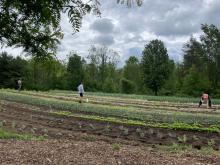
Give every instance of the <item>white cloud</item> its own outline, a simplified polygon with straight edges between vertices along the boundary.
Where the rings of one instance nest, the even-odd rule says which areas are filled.
[[[62,15],[61,24],[65,35],[58,50],[58,58],[62,59],[66,59],[66,55],[71,51],[75,50],[82,56],[87,56],[88,50],[92,44],[103,44],[107,45],[112,49],[117,50],[121,56],[121,64],[131,55],[140,56],[140,53],[148,42],[153,39],[161,39],[165,44],[168,50],[170,57],[177,61],[182,61],[182,50],[183,46],[189,39],[191,35],[198,37],[201,32],[200,28],[203,23],[213,24],[220,26],[219,16],[220,14],[220,0],[191,0],[193,1],[185,0],[144,0],[142,7],[137,7],[129,8],[124,5],[117,5],[115,0],[101,0],[101,9],[102,13],[101,18],[92,15],[88,15],[83,19],[83,23],[79,33],[72,35],[72,28],[68,21],[67,16]],[[13,54],[18,52],[13,50],[12,50]]]

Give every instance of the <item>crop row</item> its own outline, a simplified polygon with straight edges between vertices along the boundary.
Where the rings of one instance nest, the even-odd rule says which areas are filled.
[[[94,97],[89,97],[89,102],[95,104],[107,105],[111,106],[115,106],[115,105],[123,107],[131,107],[149,109],[160,109],[174,111],[193,112],[200,112],[204,113],[209,112],[211,111],[207,109],[202,109],[202,110],[197,108],[198,105],[186,103],[176,103],[168,102],[150,101],[146,101],[130,100],[123,99],[123,100],[104,98],[96,97],[92,96]],[[47,93],[43,92],[23,91],[22,90],[22,94],[36,96],[44,97],[48,98],[52,98],[64,100],[77,102],[79,100],[77,96],[78,95],[64,95],[59,93],[58,95],[52,95],[52,93],[48,92]],[[220,106],[218,105],[214,105],[214,110],[220,109]],[[13,92],[17,93],[17,92],[13,90],[9,91],[9,92]],[[211,113],[220,113],[217,111],[213,112]]]
[[[68,116],[83,119],[91,120],[100,121],[108,123],[123,124],[129,125],[138,126],[149,128],[162,128],[167,129],[182,130],[191,131],[208,132],[219,133],[220,131],[220,125],[211,125],[207,127],[205,127],[199,124],[189,124],[177,122],[173,123],[147,123],[140,121],[130,120],[124,119],[122,120],[117,118],[109,117],[103,117],[91,115],[83,115],[73,114],[69,112],[65,111],[61,111],[57,112],[49,112],[54,114]]]
[[[157,96],[145,95],[127,94],[108,93],[94,92],[87,92],[86,95],[91,96],[106,98],[121,99],[143,100],[154,101],[167,102],[184,103],[195,103],[197,104],[200,98],[200,96],[196,97],[185,97],[167,96]],[[46,93],[52,93],[56,95],[64,94],[65,95],[72,95],[73,91],[65,91],[53,90],[49,92]],[[220,99],[214,99],[213,97],[212,101],[216,104],[220,104]]]
[[[0,91],[0,98],[6,100],[24,103],[34,105],[41,106],[45,106],[51,108],[70,111],[70,112],[91,114],[99,116],[110,117],[115,117],[123,119],[142,121],[146,123],[176,123],[174,122],[190,124],[196,123],[204,125],[220,124],[220,116],[216,115],[200,114],[194,114],[183,112],[176,112],[160,110],[158,109],[146,110],[135,108],[119,107],[115,106],[97,105],[92,104],[88,103],[84,104],[62,100],[57,99],[37,97],[38,96],[22,95],[24,94],[6,92]]]
[[[139,130],[151,128],[160,128],[167,129],[180,130],[193,131],[206,132],[219,133],[220,131],[220,125],[216,125],[204,126],[201,125],[196,123],[194,124],[189,124],[177,122],[173,123],[152,123],[148,122],[148,123],[141,121],[124,119],[113,117],[107,117],[94,115],[84,114],[79,114],[68,111],[54,110],[54,108],[51,112],[51,110],[46,112],[46,113],[58,115],[71,117],[76,118],[80,120],[86,120],[93,121],[102,122],[106,123],[106,128],[108,128],[109,124],[113,123],[118,125],[121,127],[125,126],[125,128],[128,126],[134,126],[137,128],[137,132]],[[16,104],[16,107],[21,107],[26,109],[26,110],[42,112],[40,116],[44,116],[45,109],[41,109],[40,107],[37,107],[26,104]],[[1,104],[5,106],[9,104],[15,104],[12,102],[8,102],[2,101]],[[0,128],[1,126],[2,125],[0,121]],[[3,108],[7,111],[7,108]]]

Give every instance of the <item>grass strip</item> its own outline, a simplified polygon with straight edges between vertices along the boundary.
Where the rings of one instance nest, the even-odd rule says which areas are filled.
[[[0,139],[9,139],[24,140],[32,140],[41,141],[45,139],[45,138],[41,136],[37,137],[31,135],[25,134],[19,134],[6,131],[1,128],[0,129]]]

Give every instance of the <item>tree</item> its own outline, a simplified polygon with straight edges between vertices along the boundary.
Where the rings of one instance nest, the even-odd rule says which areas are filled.
[[[58,44],[63,35],[61,31],[60,25],[61,13],[68,14],[71,23],[74,31],[79,31],[81,24],[82,17],[91,11],[97,14],[100,13],[98,8],[99,4],[98,0],[93,0],[86,3],[82,0],[61,0],[57,1],[47,0],[37,0],[33,1],[29,0],[1,0],[0,5],[0,43],[5,44],[8,46],[14,46],[23,47],[25,51],[35,56],[39,57],[43,56],[44,57],[55,53]]]
[[[220,72],[220,30],[216,27],[217,26],[204,24],[203,26],[202,24],[202,29],[204,33],[201,37],[201,43],[205,54],[207,58],[208,70],[209,80],[211,81],[213,89],[216,90],[220,85],[220,76],[219,78]]]
[[[124,93],[129,94],[134,93],[135,89],[135,84],[131,81],[124,78],[122,78],[120,84],[121,82],[121,92]]]
[[[69,60],[67,66],[68,79],[68,83],[69,89],[76,90],[77,88],[77,87],[81,81],[83,81],[84,74],[83,71],[83,59],[82,61],[81,57],[74,53],[70,54]]]
[[[196,38],[191,37],[189,41],[184,46],[183,52],[184,50],[183,66],[186,74],[189,70],[193,65],[200,71],[200,74],[204,73],[207,70],[206,63],[207,58],[206,57],[204,51],[202,47],[202,44],[195,39]]]
[[[9,55],[5,52],[2,52],[0,55],[0,87],[10,88],[14,88],[16,84],[16,81],[20,78],[24,78],[27,71],[26,64],[27,66],[27,61],[20,58],[21,57],[14,58],[13,56]]]
[[[141,91],[142,85],[141,70],[140,66],[139,61],[135,56],[130,56],[128,60],[127,60],[123,70],[123,77],[127,79],[128,80],[132,81],[135,85],[135,91],[138,92],[136,91]]]
[[[180,82],[178,72],[179,70],[178,66],[179,68],[178,64],[175,64],[173,60],[169,60],[169,65],[170,63],[169,69],[170,69],[169,73],[170,71],[169,77],[165,82],[161,89],[160,94],[165,95],[172,95],[176,94],[177,90],[178,92],[178,87],[180,90]],[[182,80],[182,77],[181,78]]]
[[[66,67],[57,60],[53,58],[49,59],[40,60],[35,58],[28,60],[23,59],[19,56],[15,58],[13,56],[9,55],[5,52],[4,52],[0,54],[0,87],[7,88],[14,88],[16,84],[16,81],[21,78],[22,80],[22,85],[25,89],[38,90],[60,89],[66,89]]]
[[[115,79],[111,77],[107,77],[105,80],[104,84],[103,85],[103,92],[111,93],[115,93],[117,90],[117,83],[113,80]]]
[[[98,70],[97,66],[93,63],[92,63],[85,65],[84,83],[85,83],[88,90],[91,91],[97,91],[98,89],[98,85],[97,81],[98,77]]]
[[[90,67],[93,67],[92,70],[97,72],[95,73],[93,73],[94,78],[90,78],[92,79],[96,78],[95,81],[98,81],[98,85],[100,89],[103,89],[103,86],[106,81],[107,76],[108,77],[112,77],[111,73],[115,74],[114,73],[114,71],[115,71],[119,56],[117,52],[105,46],[98,46],[100,47],[91,46],[91,47],[89,50],[89,54],[87,58],[90,60]]]
[[[137,80],[137,76],[139,72],[139,63],[138,59],[134,56],[130,56],[128,60],[125,62],[124,71],[124,77],[129,80],[134,81],[135,81],[136,78]]]
[[[183,82],[183,86],[182,89],[183,93],[189,95],[194,96],[198,96],[203,92],[209,91],[210,89],[210,83],[207,77],[202,76],[199,72],[195,66],[194,64],[190,69],[188,74],[185,77]]]
[[[99,8],[100,4],[98,0],[90,0],[86,2],[83,0],[0,0],[0,43],[9,46],[15,46],[24,48],[24,52],[25,51],[34,56],[39,57],[47,57],[55,54],[57,47],[57,45],[63,36],[60,26],[61,14],[67,14],[71,23],[73,28],[73,32],[78,32],[81,26],[83,16],[91,12],[97,15],[101,15]],[[127,0],[129,5],[131,0]],[[137,2],[140,6],[140,2],[139,0]],[[122,1],[117,2],[124,2],[124,0],[120,0]]]
[[[143,76],[145,83],[148,88],[152,89],[156,96],[158,92],[164,84],[167,79],[169,78],[170,68],[169,58],[167,53],[167,49],[164,46],[163,42],[159,40],[153,40],[148,44],[146,45],[144,50],[143,52],[141,64],[142,64]]]

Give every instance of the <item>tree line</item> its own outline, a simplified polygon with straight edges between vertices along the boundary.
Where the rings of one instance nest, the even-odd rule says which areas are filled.
[[[201,28],[203,32],[199,39],[192,37],[183,47],[183,62],[176,63],[169,58],[167,50],[163,42],[157,39],[151,41],[145,45],[140,59],[131,55],[122,68],[117,67],[120,55],[115,51],[104,46],[91,46],[87,57],[83,58],[74,52],[70,52],[67,63],[62,62],[52,57],[48,58],[41,58],[33,56],[31,59],[27,60],[20,57],[15,58],[5,52],[0,53],[0,88],[14,88],[16,80],[20,78],[23,80],[23,88],[30,90],[48,90],[52,89],[75,90],[82,80],[87,91],[98,91],[114,93],[146,94],[165,95],[178,95],[199,96],[203,91],[208,92],[216,97],[220,97],[220,30],[214,25],[203,24]]]

